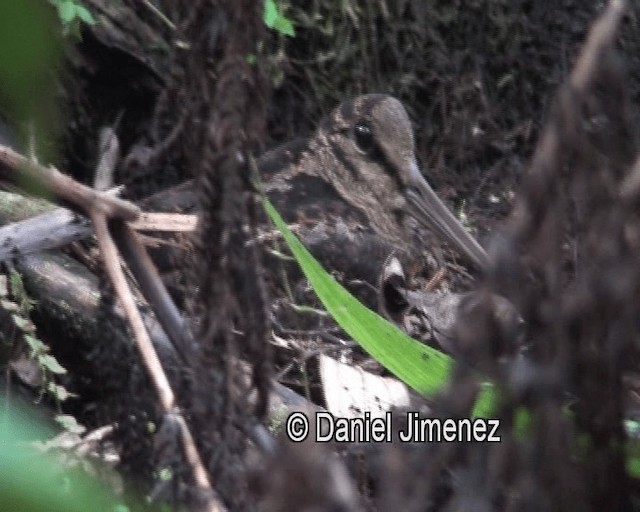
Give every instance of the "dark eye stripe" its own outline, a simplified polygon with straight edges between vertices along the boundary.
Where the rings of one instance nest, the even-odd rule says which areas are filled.
[[[397,169],[393,166],[379,146],[376,145],[376,148],[374,152],[368,155],[362,157],[377,161],[386,170],[382,171],[390,175],[398,190],[403,191],[405,187],[401,179],[400,174]],[[338,142],[334,138],[329,138],[328,140],[332,150],[341,164],[345,167],[356,182],[360,182],[362,178],[353,162],[346,155],[344,150]]]

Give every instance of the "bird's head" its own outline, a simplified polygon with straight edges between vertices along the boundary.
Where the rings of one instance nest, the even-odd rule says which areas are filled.
[[[487,268],[489,263],[486,252],[466,230],[436,195],[421,173],[416,161],[413,131],[407,112],[400,101],[388,95],[372,94],[357,97],[338,106],[319,128],[319,143],[328,149],[342,165],[327,165],[318,171],[331,181],[341,195],[364,212],[368,217],[374,229],[381,235],[393,241],[401,235],[398,231],[405,229],[405,216],[408,212],[419,222],[437,233],[480,268]]]

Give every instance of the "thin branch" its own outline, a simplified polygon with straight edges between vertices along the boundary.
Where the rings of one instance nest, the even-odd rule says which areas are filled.
[[[70,207],[81,213],[88,213],[92,211],[99,211],[109,218],[117,218],[130,221],[135,220],[140,216],[141,211],[139,207],[130,202],[96,190],[79,183],[72,178],[62,173],[53,167],[45,167],[30,161],[25,157],[9,147],[0,145],[0,165],[0,177],[9,181],[24,189],[28,188],[31,194],[50,200],[52,195],[59,201],[66,203]]]
[[[131,270],[146,300],[150,303],[158,320],[171,340],[180,357],[184,357],[188,350],[189,346],[193,346],[193,337],[185,323],[178,309],[171,298],[154,265],[142,244],[138,234],[133,231],[129,225],[117,224],[112,227],[117,245]]]
[[[605,12],[596,21],[590,31],[588,38],[578,59],[575,64],[570,76],[569,81],[572,87],[580,92],[587,90],[591,84],[592,80],[596,74],[595,70],[601,63],[601,56],[614,45],[618,26],[627,8],[627,0],[611,0]]]
[[[557,170],[557,162],[561,161],[562,152],[567,149],[563,145],[568,130],[574,128],[576,122],[573,118],[570,125],[563,126],[563,115],[566,115],[566,109],[556,108],[554,113],[543,129],[533,155],[529,171],[529,177],[535,178],[536,184],[530,187],[531,191],[536,190],[538,201],[533,197],[517,202],[510,217],[510,231],[517,234],[516,239],[523,239],[529,236],[529,230],[539,223],[533,219],[540,212],[541,205],[546,204],[542,197],[550,188]],[[597,75],[598,68],[607,52],[611,50],[615,41],[616,32],[627,6],[626,0],[611,0],[606,10],[598,19],[591,30],[564,88],[560,90],[557,101],[568,108],[572,105],[568,98],[581,97],[588,91]],[[571,95],[569,91],[574,91],[577,95]]]
[[[198,216],[190,214],[168,213],[155,213],[143,212],[137,220],[129,222],[129,226],[136,231],[180,232],[195,232],[198,221]]]
[[[167,16],[148,0],[142,0],[142,3],[164,22],[171,30],[176,30],[176,26]]]
[[[75,214],[65,208],[59,208],[25,220],[16,222],[0,227],[0,262],[19,256],[63,246],[75,241],[90,237],[92,233],[91,227],[86,219]]]
[[[183,446],[187,460],[191,466],[196,484],[208,497],[208,510],[213,511],[224,510],[212,487],[206,470],[198,452],[194,439],[184,420],[176,410],[174,394],[146,330],[140,314],[128,286],[120,264],[116,246],[109,232],[106,216],[102,212],[92,211],[90,215],[107,274],[111,281],[134,333],[137,347],[159,397],[163,410],[177,419],[181,427]]]
[[[99,212],[91,212],[91,218],[100,251],[106,271],[113,285],[134,333],[137,345],[161,401],[163,409],[168,412],[172,410],[175,404],[175,397],[168,381],[161,367],[159,360],[144,326],[141,316],[137,308],[133,297],[128,287],[125,276],[120,266],[119,257],[116,246],[108,230],[106,217]]]
[[[110,189],[113,185],[115,168],[120,157],[120,151],[119,140],[112,127],[107,127],[100,130],[99,139],[99,155],[98,164],[96,168],[94,179],[94,189],[98,191],[102,191]]]

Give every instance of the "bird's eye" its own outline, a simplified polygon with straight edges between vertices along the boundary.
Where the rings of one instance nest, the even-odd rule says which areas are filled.
[[[371,154],[375,149],[375,143],[372,131],[370,127],[366,124],[361,122],[356,124],[353,131],[354,137],[356,144],[361,151],[366,154]]]

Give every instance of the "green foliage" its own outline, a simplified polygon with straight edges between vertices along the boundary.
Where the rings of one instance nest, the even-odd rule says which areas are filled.
[[[270,421],[268,425],[268,429],[271,434],[275,436],[279,434],[282,430],[284,423],[289,411],[286,407],[282,407],[274,411],[270,416]]]
[[[264,204],[266,211],[283,236],[294,256],[319,298],[337,323],[374,358],[408,385],[417,391],[426,395],[431,395],[446,386],[453,362],[449,357],[430,347],[421,344],[406,335],[397,328],[361,304],[327,273],[289,229],[270,202],[265,199]],[[490,383],[484,382],[482,391],[475,403],[472,416],[489,417],[493,415],[496,407],[496,391]],[[640,440],[630,439],[625,446],[627,473],[634,478],[640,478]],[[533,427],[534,418],[529,410],[520,407],[516,412],[514,428],[518,438],[527,437]],[[629,432],[638,431],[637,423],[627,421],[626,425]]]
[[[405,383],[422,394],[431,395],[441,390],[447,385],[454,361],[448,356],[431,347],[418,342],[408,336],[395,326],[364,306],[327,273],[289,229],[269,201],[265,199],[265,209],[284,237],[293,254],[322,303],[337,323],[374,358]],[[473,414],[477,416],[489,416],[494,408],[494,393],[491,385],[486,384],[474,408]]]
[[[277,4],[275,0],[265,0],[264,3],[263,20],[266,26],[286,36],[293,37],[295,36],[295,31],[291,20],[286,17],[282,14],[281,7]]]
[[[29,316],[34,307],[36,302],[27,295],[21,276],[17,271],[11,271],[8,281],[5,275],[0,275],[0,307],[9,314],[14,328],[21,333],[21,340],[29,350],[29,357],[35,361],[42,376],[44,383],[41,391],[54,397],[57,401],[61,402],[72,396],[64,387],[54,382],[54,376],[67,374],[67,370],[59,363],[55,357],[48,353],[50,349],[36,334],[36,328]]]
[[[31,152],[42,161],[56,162],[55,134],[59,127],[64,125],[60,120],[60,113],[57,107],[59,89],[56,85],[56,77],[61,65],[61,31],[56,24],[51,7],[41,0],[22,0],[18,1],[0,1],[0,111],[11,127],[20,147],[29,147]],[[26,187],[34,184],[20,183],[20,187]]]
[[[42,430],[18,410],[0,407],[0,417],[2,424],[0,431],[0,510],[5,511],[34,512],[82,512],[92,510],[109,512],[118,510],[125,511],[130,510],[107,493],[101,485],[85,473],[62,468],[58,459],[36,449],[34,444],[27,442],[49,437],[49,433]]]
[[[93,26],[96,22],[93,16],[88,9],[75,0],[48,0],[52,5],[56,7],[60,21],[62,25],[63,35],[72,35],[76,37],[80,37],[80,23],[83,22]]]
[[[61,414],[55,417],[55,421],[66,431],[74,434],[81,435],[86,431],[86,427],[80,425],[77,421],[74,416]]]
[[[160,481],[166,482],[172,480],[174,476],[173,471],[169,468],[162,468],[158,473],[158,477]]]
[[[326,272],[288,228],[271,203],[265,199],[264,205],[268,214],[283,236],[298,263],[321,301],[337,323],[374,358],[408,385],[417,391],[426,395],[431,395],[446,386],[453,362],[450,358],[434,349],[416,342],[394,326],[361,304]],[[494,414],[496,403],[495,391],[491,383],[483,383],[484,388],[477,400],[472,411],[473,416],[488,417]],[[627,473],[634,478],[640,478],[640,441],[631,438],[625,445]],[[531,429],[533,420],[530,411],[521,408],[516,411],[515,428],[517,437],[526,437]],[[627,421],[627,428],[631,431],[638,428],[636,424],[630,426]]]

